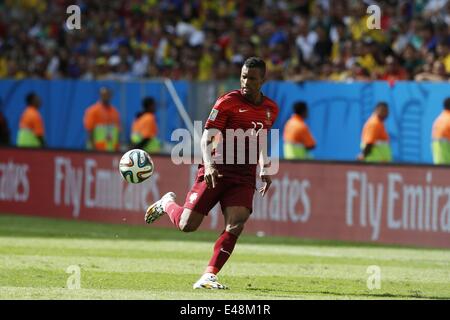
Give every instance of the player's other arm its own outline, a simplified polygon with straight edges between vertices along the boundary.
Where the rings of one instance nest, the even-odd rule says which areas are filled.
[[[271,164],[270,159],[267,154],[267,149],[266,147],[262,147],[259,152],[258,165],[259,163],[260,171],[260,177],[262,181],[265,184],[257,191],[259,192],[264,196],[267,192],[270,187],[271,183],[272,183],[268,168],[269,168]]]
[[[214,138],[219,131],[213,128],[211,129],[205,129],[203,132],[200,144],[201,146],[202,157],[205,169],[204,178],[208,188],[215,188],[218,182],[218,178],[222,177],[222,176],[217,169],[212,159],[212,143]]]
[[[259,139],[259,148],[258,163],[260,170],[259,176],[264,184],[258,191],[264,196],[267,192],[272,182],[270,177],[273,173],[270,172],[271,166],[271,161],[268,155],[268,148],[267,141],[268,143],[267,135],[267,131],[263,130],[265,131],[261,131]]]

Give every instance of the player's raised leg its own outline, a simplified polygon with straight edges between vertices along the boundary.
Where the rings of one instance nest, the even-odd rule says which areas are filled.
[[[163,196],[160,200],[156,202],[148,208],[145,217],[146,223],[152,223],[164,214],[167,214],[174,225],[180,230],[186,232],[191,232],[197,230],[204,218],[212,208],[218,201],[218,198],[222,189],[219,186],[214,189],[208,189],[204,179],[203,175],[200,171],[191,189],[186,196],[184,205],[182,207],[175,202],[175,194],[170,192]]]
[[[209,289],[226,289],[226,287],[217,281],[217,273],[220,271],[231,255],[234,249],[236,242],[244,227],[245,222],[247,221],[251,213],[250,209],[246,207],[236,206],[234,207],[228,207],[224,209],[225,229],[221,234],[217,240],[214,247],[213,254],[207,267],[203,275],[194,285],[194,289],[198,289],[202,288]]]
[[[166,207],[169,202],[174,202],[176,198],[176,194],[172,192],[168,192],[159,200],[154,203],[148,207],[146,211],[145,218],[146,223],[150,224],[157,220],[163,215],[167,213],[166,211]]]
[[[191,232],[196,230],[200,225],[205,215],[183,207],[179,206],[175,201],[176,197],[173,192],[169,192],[164,195],[161,199],[153,204],[147,209],[145,217],[145,221],[150,224],[159,219],[162,215],[167,214],[172,223],[180,230],[186,232]]]

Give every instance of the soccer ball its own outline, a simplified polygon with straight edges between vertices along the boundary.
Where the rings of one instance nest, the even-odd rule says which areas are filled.
[[[119,163],[119,170],[122,176],[127,182],[132,183],[140,183],[146,180],[151,177],[154,171],[154,165],[152,159],[146,151],[139,149],[132,149],[124,154],[121,159]]]

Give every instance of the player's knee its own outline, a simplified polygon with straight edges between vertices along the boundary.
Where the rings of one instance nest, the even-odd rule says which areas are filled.
[[[179,229],[184,232],[191,232],[196,231],[199,225],[196,221],[192,221],[188,219],[187,220],[181,219],[179,225]]]
[[[225,226],[226,231],[231,233],[237,236],[239,236],[242,231],[243,231],[245,224],[248,219],[250,214],[246,212],[242,214],[228,215],[227,214],[226,223],[226,228]]]
[[[238,236],[242,233],[243,229],[244,229],[245,221],[240,221],[235,223],[229,224],[227,224],[225,230],[226,228],[226,231]]]
[[[199,226],[201,222],[201,219],[198,219],[198,215],[194,215],[191,211],[187,210],[186,210],[182,213],[179,224],[179,229],[184,232],[192,232],[196,230]]]
[[[180,230],[184,232],[192,232],[196,230],[197,230],[198,227],[199,226],[188,222],[184,223],[180,222],[179,227]]]

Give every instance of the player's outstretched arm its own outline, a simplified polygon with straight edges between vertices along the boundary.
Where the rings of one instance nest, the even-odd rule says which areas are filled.
[[[215,188],[218,182],[218,178],[222,177],[222,176],[217,169],[212,159],[212,145],[213,139],[216,133],[215,130],[211,130],[205,129],[202,135],[201,142],[201,148],[203,161],[205,169],[204,178],[208,188]]]
[[[259,161],[260,171],[260,177],[262,181],[265,184],[257,191],[259,192],[264,196],[267,192],[271,185],[272,181],[267,169],[270,167],[270,160],[267,154],[267,148],[264,147],[260,149],[258,163]]]
[[[268,175],[260,175],[261,179],[264,184],[258,191],[259,192],[260,192],[263,197],[264,197],[268,190],[272,182],[270,176]]]

